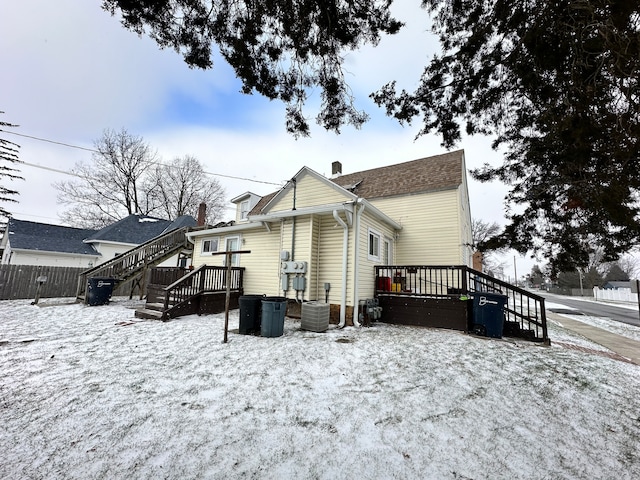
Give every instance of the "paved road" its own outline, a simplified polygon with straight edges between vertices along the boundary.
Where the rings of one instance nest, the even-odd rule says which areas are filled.
[[[550,294],[543,295],[551,303],[559,304],[576,309],[585,315],[610,318],[610,319],[631,325],[640,326],[639,314],[637,308],[634,310],[606,303],[578,300],[563,296]]]

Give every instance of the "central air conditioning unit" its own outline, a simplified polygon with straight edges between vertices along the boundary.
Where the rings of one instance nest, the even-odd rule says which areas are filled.
[[[301,329],[317,332],[323,332],[327,330],[329,326],[330,314],[330,306],[328,303],[308,302],[302,303],[301,320]]]

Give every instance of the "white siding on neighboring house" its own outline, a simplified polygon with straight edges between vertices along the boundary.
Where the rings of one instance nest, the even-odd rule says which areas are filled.
[[[100,242],[92,242],[95,249],[102,255],[94,266],[99,265],[113,259],[117,256],[122,254],[138,246],[139,245],[113,242],[108,242],[102,241]],[[174,267],[178,266],[179,255],[177,253],[155,266],[160,267]]]
[[[93,242],[92,244],[96,249],[102,256],[99,261],[98,265],[105,262],[111,260],[118,255],[122,254],[136,246],[135,244],[126,244],[110,242]]]
[[[471,261],[465,256],[468,249],[464,244],[468,239],[463,239],[460,225],[461,215],[458,189],[450,189],[441,191],[398,197],[371,200],[371,203],[403,226],[395,246],[395,263],[399,265],[454,265]]]
[[[2,263],[18,265],[41,265],[63,267],[76,267],[89,268],[98,264],[99,260],[95,256],[68,254],[57,252],[53,252],[18,250],[9,250],[5,252],[5,259]]]

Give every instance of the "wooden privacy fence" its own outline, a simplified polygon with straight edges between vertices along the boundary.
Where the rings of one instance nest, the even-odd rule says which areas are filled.
[[[44,298],[51,297],[75,297],[78,275],[85,269],[72,267],[60,267],[37,265],[0,265],[0,300],[35,298],[38,285],[37,278],[47,276],[46,282],[42,284],[40,291],[40,297]]]
[[[39,298],[76,297],[78,278],[85,269],[73,267],[61,267],[38,265],[0,265],[0,300],[21,299],[35,299],[38,286],[37,278],[44,276],[48,278],[40,289]],[[123,288],[116,286],[113,293],[114,296],[129,295],[129,290],[123,286]]]

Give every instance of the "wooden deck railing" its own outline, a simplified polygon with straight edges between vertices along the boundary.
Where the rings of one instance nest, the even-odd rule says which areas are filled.
[[[227,267],[202,265],[176,281],[170,285],[164,288],[164,305],[163,309],[166,314],[170,309],[184,303],[203,293],[218,292],[226,291],[226,283]],[[243,283],[244,267],[231,267],[230,278],[230,290],[235,292],[243,289]]]
[[[401,295],[431,297],[470,295],[482,292],[500,293],[507,297],[507,305],[505,312],[506,325],[512,325],[516,323],[525,336],[535,341],[549,342],[544,298],[533,293],[465,266],[375,266],[376,284],[375,295]]]

